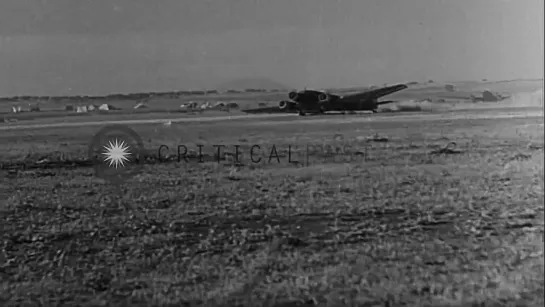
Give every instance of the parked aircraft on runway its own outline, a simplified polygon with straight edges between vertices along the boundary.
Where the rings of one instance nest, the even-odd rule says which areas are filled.
[[[315,90],[307,89],[299,91],[293,91],[288,94],[289,101],[281,101],[276,109],[273,107],[247,110],[243,110],[248,113],[290,112],[296,112],[303,116],[308,113],[321,114],[330,111],[371,111],[376,113],[379,105],[394,102],[392,101],[378,101],[378,99],[389,94],[406,89],[408,86],[403,84],[394,85],[358,93],[345,95],[334,94],[321,90]]]

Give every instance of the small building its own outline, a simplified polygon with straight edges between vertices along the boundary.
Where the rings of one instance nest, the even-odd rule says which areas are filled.
[[[39,104],[35,104],[33,105],[29,104],[30,113],[31,112],[40,112],[40,109]]]
[[[454,92],[456,91],[456,87],[454,85],[448,84],[446,85],[445,86],[445,90],[449,92]]]

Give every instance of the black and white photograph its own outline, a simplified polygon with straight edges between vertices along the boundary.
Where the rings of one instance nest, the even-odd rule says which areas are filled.
[[[544,0],[0,0],[0,171],[0,306],[365,306],[483,306],[541,306],[545,305],[544,220]]]

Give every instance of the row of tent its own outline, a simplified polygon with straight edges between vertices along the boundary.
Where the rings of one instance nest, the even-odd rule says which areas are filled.
[[[203,110],[206,109],[221,108],[238,109],[239,107],[237,103],[226,103],[219,101],[215,103],[209,102],[207,101],[203,103],[196,102],[191,100],[190,102],[180,105],[180,108],[185,109],[199,109]],[[97,110],[104,111],[113,110],[117,110],[119,109],[107,104],[103,104],[99,106],[91,105],[77,106],[75,107],[71,105],[66,106],[66,111],[75,111],[79,113],[89,112]],[[141,102],[136,104],[133,108],[136,109],[143,109],[148,107],[145,103]]]
[[[74,107],[73,105],[69,105],[65,106],[65,110],[68,111],[74,111],[78,113],[93,111],[98,110],[105,111],[112,110],[116,110],[118,109],[108,104],[103,104],[99,106],[91,105],[78,106]],[[12,106],[12,113],[33,112],[37,112],[41,111],[39,105],[30,105],[30,103],[28,109],[23,107],[19,105],[16,106]]]
[[[92,105],[88,105],[78,106],[75,107],[71,105],[67,105],[65,108],[66,111],[74,111],[77,113],[83,113],[95,111],[99,110],[102,111],[116,110],[118,109],[108,104],[103,104],[99,106]]]
[[[239,108],[238,104],[233,102],[227,103],[220,101],[214,103],[209,101],[201,102],[192,101],[180,105],[180,108],[185,109],[202,109],[200,110],[209,109],[222,109],[226,108],[231,109],[237,109]],[[120,109],[106,103],[99,106],[93,105],[80,105],[82,106],[66,105],[65,107],[65,111],[70,111],[78,113],[83,113],[95,111],[101,111],[118,110]],[[21,106],[12,106],[12,112],[15,113],[26,112]],[[141,109],[149,107],[145,103],[141,102],[136,104],[133,108],[136,109]],[[38,104],[34,106],[30,105],[29,107],[31,112],[40,111]]]
[[[208,101],[201,103],[195,101],[191,101],[187,103],[185,103],[180,105],[180,108],[185,109],[203,109],[222,108],[237,109],[239,108],[238,104],[233,102],[229,103],[225,103],[220,101],[218,101],[214,103]]]
[[[40,110],[40,109],[39,105],[30,105],[29,103],[29,107],[28,110],[24,109],[23,108],[23,107],[19,105],[20,106],[12,106],[12,112],[15,113],[28,112],[26,111],[33,112],[39,112]]]

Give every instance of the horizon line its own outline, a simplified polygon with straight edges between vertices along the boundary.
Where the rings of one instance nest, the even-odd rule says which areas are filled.
[[[30,98],[74,98],[78,97],[93,98],[107,98],[113,96],[123,96],[152,94],[164,94],[180,92],[204,92],[204,94],[190,94],[187,96],[195,95],[206,96],[208,91],[217,91],[218,94],[222,93],[224,94],[229,92],[227,91],[241,91],[236,94],[251,94],[254,92],[245,92],[248,90],[262,90],[266,93],[271,93],[271,91],[280,92],[285,92],[296,89],[274,89],[247,88],[243,89],[226,89],[222,90],[216,89],[203,89],[199,90],[185,89],[186,90],[181,89],[166,91],[129,92],[114,92],[107,94],[94,94],[96,95],[88,94],[58,95],[25,95],[25,94],[10,96],[0,96],[0,100],[13,99],[19,99],[23,97]],[[468,80],[446,81],[438,81],[431,79],[424,81],[411,81],[395,83],[387,83],[390,84],[408,84],[416,82],[415,84],[451,83],[464,82],[495,82],[497,83],[502,82],[525,81],[545,81],[544,77],[540,78],[518,78],[502,80],[492,80],[485,78],[478,80]],[[332,90],[347,90],[357,88],[359,86],[350,86],[348,87],[339,87],[331,88],[323,87],[323,89]],[[361,85],[361,87],[370,86],[377,86],[371,84],[369,85]],[[433,81],[433,83],[428,83],[429,81]],[[211,94],[215,95],[216,93]]]

